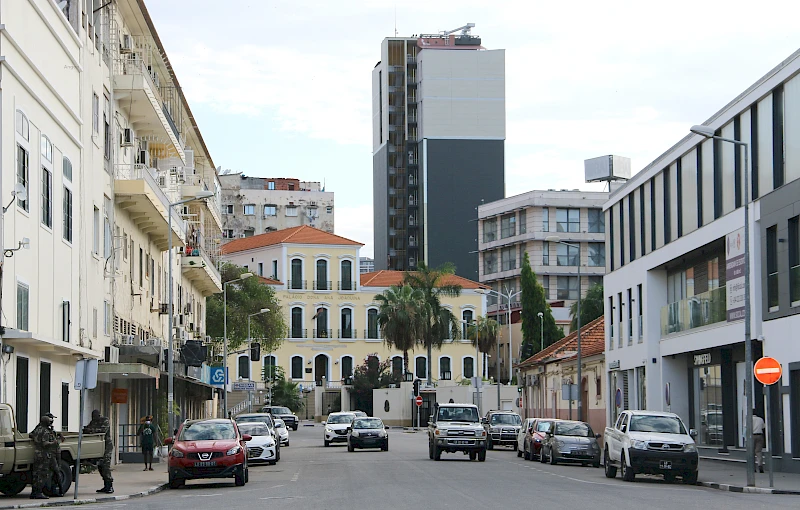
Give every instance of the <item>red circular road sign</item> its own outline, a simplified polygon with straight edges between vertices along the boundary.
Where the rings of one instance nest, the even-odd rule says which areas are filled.
[[[782,368],[779,362],[775,359],[771,357],[761,357],[754,365],[754,375],[758,381],[765,385],[772,385],[779,381],[782,375]]]
[[[423,402],[423,400],[422,396],[418,396],[415,398],[415,402],[418,407],[421,407]]]

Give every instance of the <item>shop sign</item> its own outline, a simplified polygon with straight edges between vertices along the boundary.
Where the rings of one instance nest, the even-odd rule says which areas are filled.
[[[620,368],[620,362],[619,360],[609,361],[608,368],[611,370],[615,370]]]
[[[111,397],[112,403],[119,404],[126,404],[128,401],[128,389],[122,388],[113,388],[112,391],[112,395]]]
[[[745,274],[744,237],[744,229],[742,228],[726,235],[726,297],[727,321],[730,322],[744,319],[744,309],[745,291],[744,278]]]
[[[708,365],[712,363],[711,353],[704,353],[702,354],[694,355],[694,366],[703,365]]]

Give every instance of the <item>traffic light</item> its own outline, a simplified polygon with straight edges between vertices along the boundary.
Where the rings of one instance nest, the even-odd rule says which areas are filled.
[[[522,394],[522,387],[518,387],[518,393],[521,394]]]
[[[250,347],[250,360],[253,361],[257,361],[260,359],[261,347],[260,343],[256,342],[251,342]]]
[[[419,379],[415,379],[413,382],[413,386],[414,396],[418,396],[420,393],[420,385],[421,381]]]

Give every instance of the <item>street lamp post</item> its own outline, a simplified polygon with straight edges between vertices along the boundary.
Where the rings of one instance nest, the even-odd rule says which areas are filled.
[[[171,436],[175,427],[174,420],[174,366],[173,362],[174,354],[174,349],[173,342],[174,338],[173,323],[173,274],[172,276],[173,264],[172,219],[172,213],[175,206],[182,205],[197,200],[202,200],[213,197],[214,193],[210,191],[202,191],[193,197],[181,200],[170,204],[168,208],[168,280],[169,284],[168,299],[168,345],[167,354],[168,376],[168,432]]]
[[[744,426],[747,458],[746,467],[746,480],[748,486],[755,486],[755,470],[754,447],[752,431],[753,417],[753,362],[751,332],[750,274],[749,218],[749,181],[752,177],[749,160],[750,148],[749,143],[734,139],[716,136],[714,129],[707,126],[695,125],[690,128],[691,132],[705,137],[730,143],[744,147],[745,174],[744,179],[744,251],[745,265],[744,269],[745,289],[744,303],[745,313],[744,325],[745,347],[745,378],[746,418]]]
[[[543,316],[544,316],[543,312],[538,312],[537,315],[540,319],[540,349],[544,349],[543,342]]]
[[[481,413],[481,397],[480,388],[482,380],[479,369],[480,365],[479,335],[480,331],[477,321],[471,322],[464,320],[460,320],[461,323],[465,324],[465,337],[468,337],[468,329],[471,324],[475,324],[476,342],[476,356],[473,371],[473,376],[476,377],[476,391],[478,395],[478,405],[479,416]]]
[[[252,314],[248,314],[248,320],[247,324],[248,328],[247,330],[248,342],[248,347],[252,343],[251,330],[251,318],[254,316],[269,312],[271,310],[267,308],[262,308],[259,312]],[[252,392],[248,390],[249,408],[249,412],[252,412]],[[247,371],[250,376],[250,380],[252,383],[252,376],[251,371]]]
[[[552,242],[562,244],[569,247],[577,248],[578,252],[578,262],[577,267],[578,289],[577,312],[577,364],[578,396],[577,403],[578,421],[583,421],[582,388],[582,363],[581,340],[581,292],[582,288],[581,281],[581,253],[580,245],[569,243],[562,241],[559,236],[547,236],[545,239],[546,242]],[[572,397],[572,386],[570,386],[570,400]]]
[[[240,278],[228,281],[223,283],[223,317],[224,327],[223,350],[223,370],[224,376],[223,397],[224,416],[227,417],[228,409],[228,399],[227,395],[228,391],[227,387],[228,381],[228,350],[227,327],[227,285],[241,281],[254,276],[253,273],[245,272],[240,275]]]

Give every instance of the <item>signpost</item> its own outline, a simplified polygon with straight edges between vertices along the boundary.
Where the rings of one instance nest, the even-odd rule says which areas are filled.
[[[422,396],[418,396],[415,398],[415,402],[417,407],[421,407],[422,406],[423,400]]]
[[[772,386],[780,380],[782,376],[782,365],[774,358],[765,356],[756,361],[753,368],[756,379],[767,387],[767,397],[765,419],[765,439],[768,437],[766,433],[769,429],[769,421],[771,418],[770,406],[772,397]],[[774,476],[772,460],[772,448],[767,444],[767,458],[770,487],[774,487]]]
[[[80,470],[81,447],[83,432],[83,419],[85,396],[85,390],[96,388],[97,384],[98,364],[98,359],[80,359],[76,364],[74,388],[80,391],[79,410],[79,433],[75,469],[75,481],[74,500],[78,499],[79,478]]]
[[[224,367],[211,367],[210,372],[210,381],[212,385],[217,386],[224,386],[225,382],[224,371]]]
[[[423,399],[421,395],[419,395],[414,398],[417,409],[417,428],[421,427],[420,418],[420,409],[423,403]]]
[[[252,381],[243,381],[239,382],[233,382],[232,386],[233,391],[255,391],[256,387],[256,383]]]

